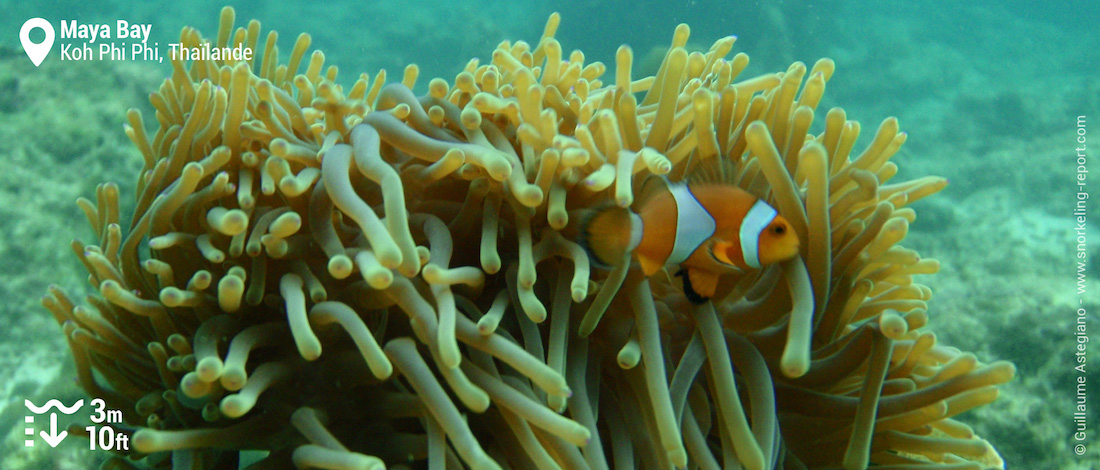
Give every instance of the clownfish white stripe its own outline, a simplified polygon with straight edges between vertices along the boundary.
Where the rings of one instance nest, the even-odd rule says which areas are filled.
[[[644,227],[642,218],[637,214],[632,212],[630,213],[631,227],[630,240],[627,251],[633,251],[640,244],[643,234]]]
[[[744,217],[740,226],[739,237],[744,261],[747,266],[755,269],[760,268],[758,241],[762,232],[775,218],[777,211],[763,201],[758,200]]]
[[[700,246],[708,239],[712,237],[716,230],[716,221],[691,192],[687,184],[674,184],[669,187],[677,209],[676,234],[672,251],[666,263],[677,264],[684,262]]]

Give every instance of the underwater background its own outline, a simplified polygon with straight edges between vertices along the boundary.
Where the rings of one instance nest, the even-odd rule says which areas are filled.
[[[737,35],[735,49],[752,57],[746,77],[785,69],[792,62],[832,58],[838,65],[814,124],[819,133],[824,109],[840,105],[866,128],[856,148],[863,148],[880,121],[894,115],[910,137],[897,158],[903,179],[939,174],[951,182],[944,192],[920,202],[905,245],[941,262],[940,273],[919,280],[932,288],[928,330],[936,332],[939,343],[974,352],[980,361],[1009,360],[1019,369],[1014,380],[1001,388],[999,400],[960,417],[999,450],[1010,469],[1100,469],[1100,442],[1094,438],[1100,419],[1100,376],[1088,362],[1089,434],[1085,456],[1074,455],[1075,325],[1077,307],[1088,309],[1087,327],[1093,339],[1100,330],[1095,241],[1088,240],[1087,292],[1078,295],[1075,220],[1078,116],[1086,116],[1087,138],[1100,142],[1100,57],[1100,5],[1090,2],[983,1],[979,2],[741,2],[653,1],[491,2],[369,2],[313,1],[304,6],[272,1],[236,2],[238,21],[256,18],[287,42],[303,31],[313,35],[311,49],[324,51],[329,63],[339,65],[345,87],[360,73],[385,69],[396,75],[410,62],[421,67],[420,94],[431,76],[451,79],[473,56],[485,59],[502,39],[537,41],[548,15],[557,10],[563,17],[557,36],[566,51],[576,49],[613,67],[616,47],[626,43],[634,49],[636,67],[650,74],[660,61],[677,24],[687,23],[700,49],[722,36]],[[150,41],[165,51],[187,24],[213,36],[222,2],[0,2],[0,225],[0,469],[96,468],[103,456],[86,450],[86,441],[72,437],[53,450],[44,444],[24,447],[25,398],[39,405],[54,397],[68,404],[86,395],[76,384],[72,359],[59,327],[39,302],[49,284],[56,283],[78,298],[91,291],[83,268],[70,249],[70,240],[93,238],[75,199],[93,196],[99,182],[118,182],[125,214],[130,207],[141,157],[122,131],[127,109],[136,106],[152,116],[147,97],[171,70],[168,63],[109,61],[61,62],[57,49],[36,69],[19,44],[19,26],[30,17],[112,24],[119,19],[152,25]],[[1097,236],[1098,202],[1089,200],[1087,235]],[[1088,169],[1100,173],[1090,148]]]

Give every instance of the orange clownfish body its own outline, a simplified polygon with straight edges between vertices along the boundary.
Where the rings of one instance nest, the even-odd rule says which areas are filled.
[[[681,265],[686,273],[685,293],[695,301],[713,296],[720,274],[743,272],[792,258],[798,253],[799,240],[789,223],[770,206],[737,186],[723,183],[670,183],[666,182],[638,205],[635,213],[626,208],[608,207],[594,214],[583,227],[584,244],[593,258],[606,265],[613,265],[629,252],[636,255],[646,276],[651,275],[667,264]]]

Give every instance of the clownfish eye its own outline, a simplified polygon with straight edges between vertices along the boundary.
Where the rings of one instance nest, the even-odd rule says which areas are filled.
[[[784,225],[780,224],[779,225],[775,225],[771,230],[773,234],[777,235],[781,235],[785,233],[786,229]]]

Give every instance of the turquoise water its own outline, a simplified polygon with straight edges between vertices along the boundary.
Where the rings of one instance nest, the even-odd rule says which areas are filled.
[[[881,120],[895,115],[909,136],[896,161],[904,178],[938,174],[951,180],[946,191],[915,206],[918,216],[905,245],[941,262],[941,273],[920,280],[933,289],[929,326],[941,343],[976,353],[980,361],[1010,360],[1019,370],[994,404],[969,412],[961,418],[998,448],[1010,468],[1100,468],[1100,442],[1094,438],[1100,419],[1100,376],[1088,362],[1088,435],[1075,441],[1076,345],[1073,325],[1082,307],[1088,336],[1097,338],[1100,298],[1094,284],[1100,273],[1091,261],[1085,266],[1086,292],[1077,293],[1077,223],[1072,216],[1077,192],[1077,137],[1082,127],[1088,143],[1100,142],[1100,32],[1100,7],[1084,1],[1043,8],[1023,0],[1010,2],[968,2],[964,5],[861,2],[836,5],[756,2],[658,1],[636,2],[425,2],[399,6],[397,2],[314,2],[300,8],[267,1],[235,5],[238,25],[254,17],[278,33],[285,49],[301,31],[313,35],[312,49],[325,51],[327,63],[340,65],[340,82],[348,87],[359,73],[386,69],[395,82],[406,64],[414,62],[422,68],[417,93],[424,93],[428,77],[452,78],[473,56],[485,60],[501,40],[537,41],[551,11],[563,15],[557,37],[567,52],[576,49],[611,66],[620,43],[632,46],[638,70],[654,69],[678,23],[691,25],[690,44],[704,49],[721,36],[737,35],[734,52],[746,52],[752,59],[745,77],[783,70],[792,62],[832,57],[837,67],[818,112],[839,105],[863,125],[862,149]],[[214,36],[221,3],[61,2],[0,2],[0,157],[0,277],[0,422],[1,468],[90,468],[103,456],[82,451],[78,439],[69,439],[56,449],[23,446],[24,398],[40,404],[53,397],[69,404],[82,396],[59,327],[37,302],[49,283],[59,283],[71,293],[87,292],[86,275],[68,247],[72,238],[92,238],[74,199],[93,196],[96,183],[118,180],[126,201],[141,160],[121,130],[128,107],[147,106],[147,96],[171,70],[167,62],[119,61],[61,62],[57,45],[39,68],[30,65],[19,43],[19,28],[28,17],[113,24],[119,19],[151,26],[149,42],[165,49],[185,24]],[[1090,238],[1080,250],[1089,261],[1097,255],[1097,204],[1090,199],[1083,230]],[[1087,147],[1088,170],[1098,172],[1092,147]],[[1100,185],[1089,172],[1084,192]],[[1088,446],[1084,456],[1073,455],[1077,443]]]

